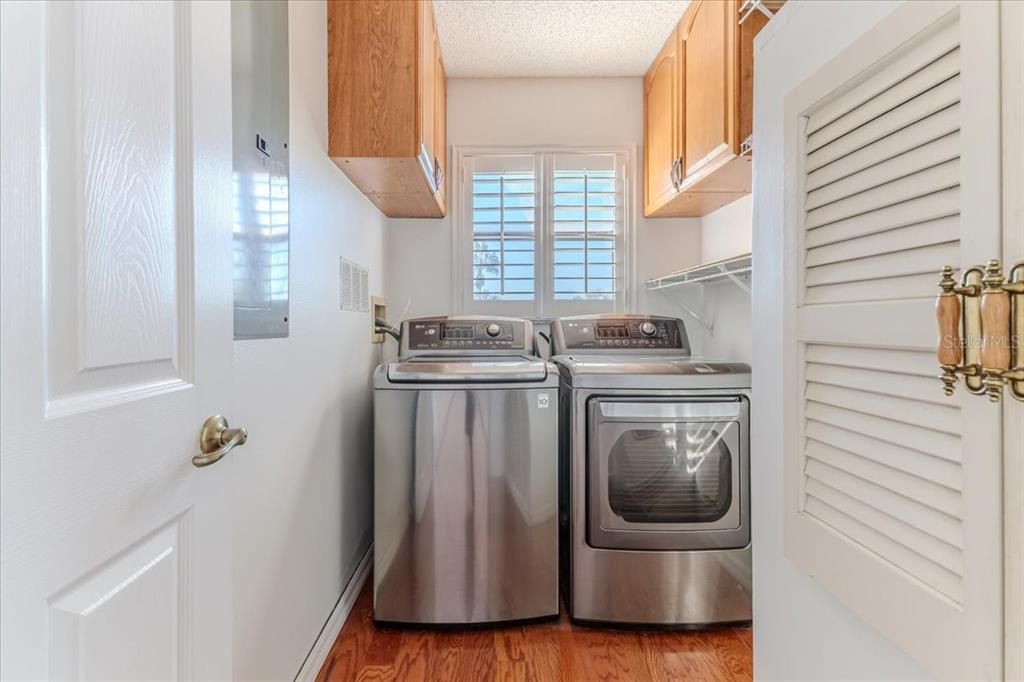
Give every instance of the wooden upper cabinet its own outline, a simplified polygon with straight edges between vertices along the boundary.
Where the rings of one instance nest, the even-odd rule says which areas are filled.
[[[328,7],[328,144],[330,157],[353,182],[388,217],[444,217],[444,192],[439,188],[442,148],[438,146],[438,131],[445,129],[444,107],[439,105],[438,93],[445,90],[431,0],[330,0]]]
[[[712,171],[736,151],[736,75],[734,65],[736,53],[735,32],[737,25],[734,2],[697,0],[679,28],[679,43],[685,57],[682,78],[684,118],[683,159],[684,179],[689,179]]]
[[[646,195],[645,215],[649,217],[693,217],[705,215],[751,192],[751,156],[745,144],[752,132],[753,70],[753,38],[768,20],[757,10],[739,26],[739,0],[694,0],[688,7],[672,36],[676,64],[674,114],[664,105],[659,113],[644,112],[648,125],[666,115],[673,117],[677,138],[675,152],[679,167],[676,185],[665,187],[662,149],[651,149],[652,137],[645,134],[645,157],[649,159],[644,186],[661,188]],[[645,80],[645,104],[651,106],[655,101],[647,95],[646,86],[668,46],[656,58]],[[770,2],[773,8],[781,7],[782,2]]]
[[[674,30],[645,76],[643,85],[644,99],[644,196],[645,216],[650,214],[675,196],[677,183],[676,164],[679,157],[679,129],[677,81],[677,70],[678,66],[676,34]]]

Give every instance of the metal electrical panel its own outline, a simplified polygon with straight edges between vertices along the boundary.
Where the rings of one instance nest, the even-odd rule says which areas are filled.
[[[233,173],[233,237],[234,337],[240,339],[287,337],[289,308],[289,72],[287,0],[236,0],[231,3],[232,27]]]

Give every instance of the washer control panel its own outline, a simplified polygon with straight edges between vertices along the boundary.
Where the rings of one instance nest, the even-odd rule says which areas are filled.
[[[674,350],[689,354],[689,344],[682,321],[676,318],[652,316],[631,315],[618,317],[612,316],[562,318],[553,323],[554,339],[557,346],[555,353],[573,350]]]
[[[403,324],[403,336],[408,350],[412,352],[433,351],[527,351],[530,341],[527,332],[528,321],[506,318],[454,317],[408,319]]]

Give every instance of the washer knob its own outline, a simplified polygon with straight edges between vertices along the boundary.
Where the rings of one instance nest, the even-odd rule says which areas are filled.
[[[485,330],[488,335],[492,337],[497,337],[501,332],[501,326],[495,323],[492,323],[487,326]]]
[[[657,329],[655,325],[652,322],[646,321],[640,324],[639,329],[641,334],[646,337],[651,337],[656,333]]]

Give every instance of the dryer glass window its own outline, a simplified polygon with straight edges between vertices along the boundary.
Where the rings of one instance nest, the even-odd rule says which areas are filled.
[[[730,509],[732,502],[732,456],[723,438],[729,423],[702,422],[653,424],[648,428],[633,428],[622,432],[610,450],[608,461],[608,503],[613,513],[628,523],[676,524],[685,523],[708,523],[720,520]]]

